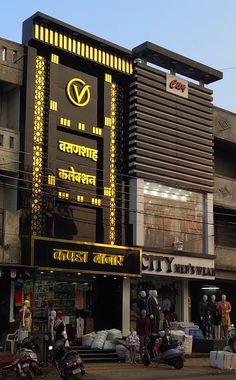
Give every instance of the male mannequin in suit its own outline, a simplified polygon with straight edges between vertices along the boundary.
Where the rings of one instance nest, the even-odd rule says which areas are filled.
[[[156,333],[159,331],[160,315],[160,308],[159,303],[157,297],[157,292],[156,290],[152,290],[151,296],[148,299],[148,307],[149,315],[151,323],[151,332],[155,334]]]

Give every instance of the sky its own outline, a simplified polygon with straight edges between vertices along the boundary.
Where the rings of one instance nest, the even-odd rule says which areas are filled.
[[[4,0],[0,0],[0,12],[1,16],[0,29],[0,37],[21,43],[22,22],[36,12],[39,11],[64,22],[124,47],[130,49],[144,42],[149,41],[223,72],[223,79],[207,86],[214,91],[214,105],[236,113],[236,98],[235,94],[236,80],[236,0],[230,0],[115,0]]]

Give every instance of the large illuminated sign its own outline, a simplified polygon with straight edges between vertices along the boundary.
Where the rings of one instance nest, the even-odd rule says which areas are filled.
[[[32,258],[32,264],[44,268],[62,270],[69,270],[93,273],[102,273],[129,276],[141,276],[142,249],[135,247],[128,247],[95,243],[89,243],[67,240],[38,237],[32,237],[32,244],[33,249]]]
[[[78,78],[72,78],[68,83],[66,87],[66,93],[71,103],[78,107],[83,107],[87,105],[89,103],[90,99],[90,88],[91,86],[85,83],[82,79]]]
[[[97,161],[98,157],[98,151],[97,149],[93,149],[88,147],[75,144],[68,142],[60,140],[58,142],[58,149],[63,152],[77,155],[83,157],[88,158],[94,161]]]

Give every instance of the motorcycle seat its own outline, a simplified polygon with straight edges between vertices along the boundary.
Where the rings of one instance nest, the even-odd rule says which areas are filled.
[[[167,344],[162,344],[160,347],[160,349],[161,353],[162,353],[168,350],[177,348],[178,346],[178,342],[173,342],[175,343]]]
[[[4,368],[2,367],[8,366],[13,362],[14,356],[15,355],[1,355],[0,358],[0,368]]]

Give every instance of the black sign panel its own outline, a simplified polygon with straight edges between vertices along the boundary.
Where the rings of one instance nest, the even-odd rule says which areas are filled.
[[[97,244],[51,239],[33,237],[33,251],[32,264],[44,268],[70,270],[93,273],[102,273],[126,276],[141,276],[142,250],[138,248],[133,248],[101,244]]]

